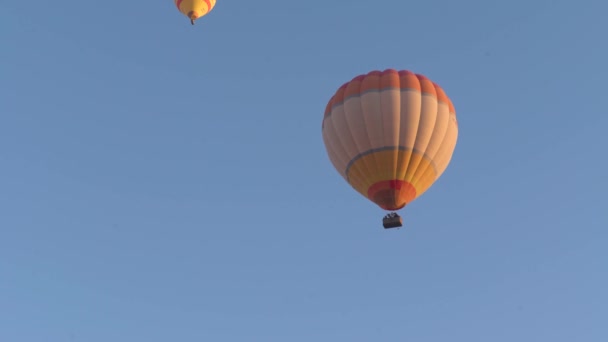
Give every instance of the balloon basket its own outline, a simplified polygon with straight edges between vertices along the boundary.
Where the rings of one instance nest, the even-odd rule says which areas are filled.
[[[401,227],[403,226],[403,222],[401,217],[397,214],[396,213],[392,213],[387,215],[383,218],[383,227],[386,229],[396,228]]]

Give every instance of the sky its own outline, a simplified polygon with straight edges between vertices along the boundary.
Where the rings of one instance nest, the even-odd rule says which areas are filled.
[[[0,341],[20,342],[195,341],[231,342],[370,341],[502,341],[603,342],[608,341],[608,188],[606,80],[608,76],[607,2],[552,0],[496,2],[480,0],[405,1],[401,0],[307,2],[219,0],[212,12],[192,26],[170,0],[145,2],[85,1],[0,1]],[[398,230],[382,230],[381,219],[385,212],[352,189],[332,167],[322,142],[321,123],[326,103],[340,85],[359,74],[388,68],[405,69],[423,74],[442,86],[455,105],[460,135],[450,166],[432,188],[402,211],[404,227]]]

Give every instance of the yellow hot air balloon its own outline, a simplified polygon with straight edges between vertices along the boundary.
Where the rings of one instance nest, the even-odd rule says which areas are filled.
[[[332,164],[344,179],[358,192],[387,211],[398,211],[427,191],[446,169],[452,157],[458,137],[458,127],[454,106],[441,87],[424,76],[405,70],[386,69],[358,76],[341,86],[327,104],[322,125],[322,133],[327,153]],[[384,228],[402,227],[402,219],[394,212],[385,216],[383,220]]]
[[[174,0],[175,4],[181,13],[190,18],[192,26],[194,24],[195,20],[207,14],[212,10],[216,3],[216,0]]]

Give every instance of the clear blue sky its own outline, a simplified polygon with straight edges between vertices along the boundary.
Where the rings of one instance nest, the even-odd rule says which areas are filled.
[[[525,0],[507,1],[338,1],[316,2],[220,0],[214,10],[192,27],[170,1],[1,1],[0,14],[0,342],[206,341],[221,342],[517,341],[608,342],[608,188],[607,34],[606,1]],[[404,210],[405,228],[386,231],[380,225],[384,212],[351,189],[331,166],[322,143],[321,122],[327,100],[340,85],[360,73],[383,68],[410,69],[440,83],[455,104],[459,122],[459,141],[450,167],[434,187]]]

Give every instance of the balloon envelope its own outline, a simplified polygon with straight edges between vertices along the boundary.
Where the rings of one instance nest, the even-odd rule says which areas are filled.
[[[333,165],[340,174],[354,189],[385,210],[399,210],[426,192],[446,169],[452,157],[458,137],[458,127],[454,106],[442,88],[424,76],[405,70],[388,69],[384,71],[373,71],[367,74],[358,76],[341,86],[328,102],[322,124],[322,133],[327,153]]]
[[[205,15],[211,11],[216,4],[216,0],[174,0],[175,4],[180,12],[189,18],[193,21]]]

